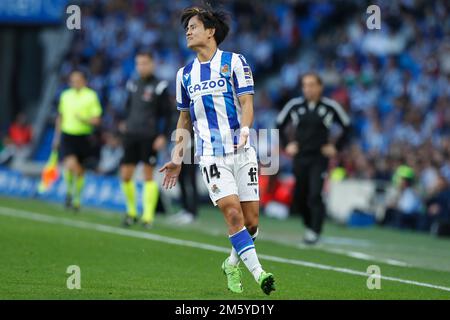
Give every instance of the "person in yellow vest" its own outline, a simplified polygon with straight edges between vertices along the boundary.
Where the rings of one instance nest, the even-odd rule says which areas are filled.
[[[84,175],[85,171],[84,164],[85,160],[91,156],[93,151],[88,137],[93,133],[95,127],[100,125],[102,110],[97,93],[93,90],[87,87],[87,79],[83,72],[77,70],[70,73],[70,88],[61,93],[58,109],[58,116],[55,122],[55,133],[53,141],[53,150],[60,150],[64,165],[64,178],[66,185],[66,195],[65,206],[76,211],[80,210],[81,199],[81,195],[84,184]]]

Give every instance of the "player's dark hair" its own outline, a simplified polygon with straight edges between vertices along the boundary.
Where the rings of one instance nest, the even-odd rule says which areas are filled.
[[[308,72],[304,74],[303,75],[301,78],[301,82],[303,83],[304,78],[310,76],[315,78],[318,83],[322,86],[323,84],[323,82],[321,78],[318,73],[312,72]]]
[[[220,10],[213,10],[212,8],[195,6],[184,9],[181,16],[181,23],[186,30],[189,21],[192,17],[197,16],[199,20],[204,24],[205,29],[215,29],[214,38],[218,46],[225,39],[229,32],[228,17],[229,16],[227,12]]]

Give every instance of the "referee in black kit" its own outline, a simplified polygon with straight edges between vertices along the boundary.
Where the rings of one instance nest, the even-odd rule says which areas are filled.
[[[136,166],[139,162],[143,162],[143,169],[144,181],[142,193],[142,201],[143,213],[141,217],[141,223],[147,228],[152,226],[159,197],[158,185],[153,179],[153,173],[157,158],[157,152],[165,147],[171,124],[171,102],[167,91],[168,81],[157,79],[154,75],[155,64],[151,52],[143,51],[137,54],[135,58],[136,68],[139,78],[128,81],[127,86],[128,98],[126,104],[126,120],[120,124],[119,129],[123,135],[124,154],[121,164],[120,171],[122,182],[121,186],[125,197],[127,211],[123,223],[124,227],[138,222],[136,187],[132,179]]]
[[[296,182],[292,212],[301,212],[306,229],[303,240],[305,244],[315,244],[319,239],[324,219],[326,215],[322,195],[323,182],[326,177],[328,165],[328,159],[334,157],[347,141],[350,134],[350,118],[341,106],[336,101],[322,96],[323,86],[321,78],[315,73],[306,73],[301,80],[303,97],[294,98],[288,101],[277,117],[277,127],[280,131],[280,141],[287,154],[293,156],[293,163]],[[329,141],[330,129],[335,122],[342,127],[342,132],[335,145]],[[283,132],[288,128],[292,129],[292,136]]]

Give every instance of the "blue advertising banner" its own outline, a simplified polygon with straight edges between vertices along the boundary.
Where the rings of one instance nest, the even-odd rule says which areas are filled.
[[[37,177],[28,177],[19,172],[0,167],[0,195],[28,198],[33,198],[62,203],[64,202],[66,188],[63,180],[60,177],[49,190],[43,194],[38,194],[37,189],[40,179]],[[82,205],[96,207],[110,210],[123,212],[125,211],[124,198],[122,194],[118,177],[108,177],[91,174],[87,174],[85,187],[82,196]],[[139,198],[142,191],[142,185],[138,182],[137,187]]]
[[[46,24],[61,23],[65,15],[66,6],[68,2],[67,0],[0,0],[0,23],[6,23],[25,24],[29,23],[38,24]]]

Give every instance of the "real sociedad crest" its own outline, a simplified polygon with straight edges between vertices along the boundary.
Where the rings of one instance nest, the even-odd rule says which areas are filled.
[[[224,64],[221,68],[221,75],[226,76],[226,77],[230,76],[230,68],[228,64]]]

